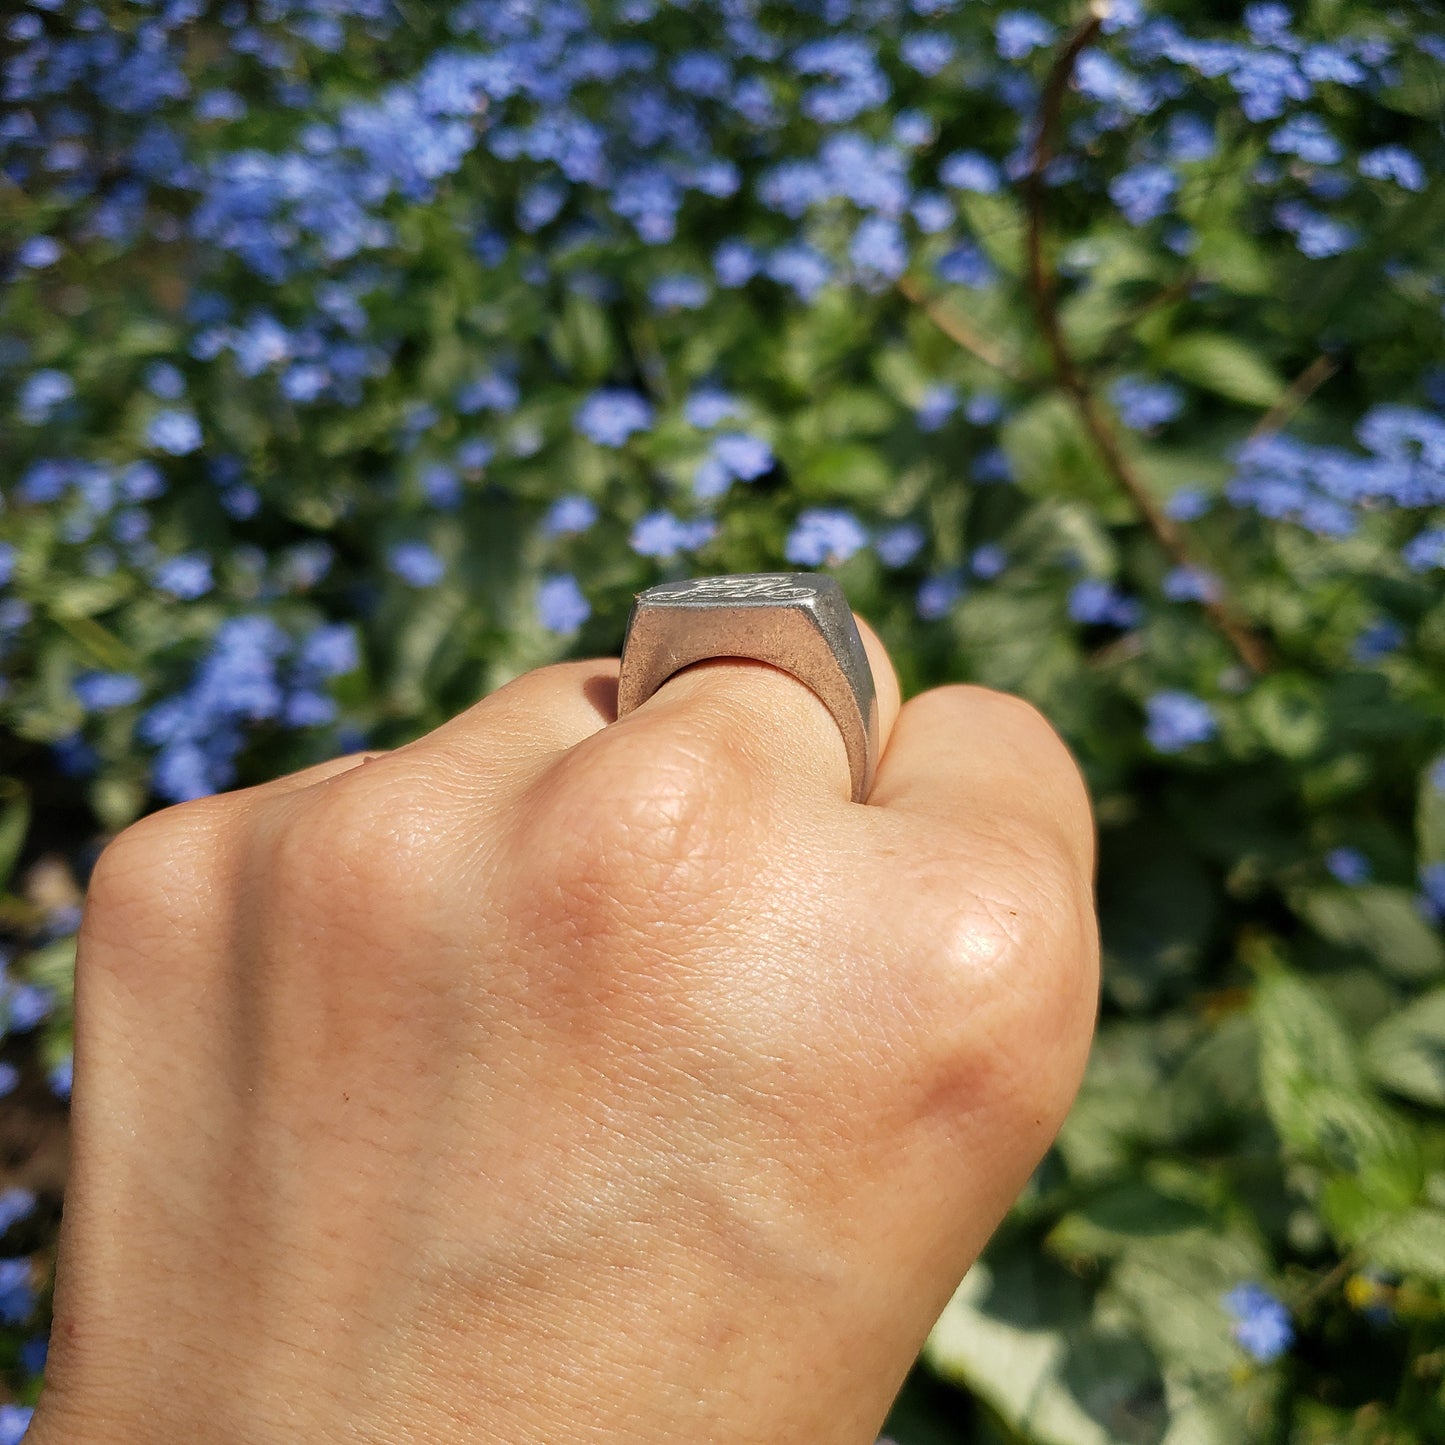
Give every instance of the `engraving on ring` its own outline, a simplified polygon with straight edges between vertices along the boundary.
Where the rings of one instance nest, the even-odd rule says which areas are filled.
[[[775,577],[719,577],[692,579],[650,589],[650,595],[671,600],[683,600],[694,597],[720,601],[739,600],[784,602],[813,600],[817,595],[815,589],[800,585],[783,576]]]

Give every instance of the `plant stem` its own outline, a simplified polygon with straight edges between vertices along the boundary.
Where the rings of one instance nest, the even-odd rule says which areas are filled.
[[[1005,355],[995,342],[976,330],[967,320],[929,296],[913,277],[903,276],[897,283],[899,292],[912,304],[918,307],[937,328],[963,349],[1010,379],[1020,383],[1028,380],[1015,361]]]
[[[1257,441],[1273,435],[1284,428],[1314,393],[1338,372],[1339,364],[1323,353],[1289,386],[1280,400],[1262,419],[1250,435],[1249,441]]]
[[[1062,327],[1057,304],[1058,278],[1048,258],[1046,244],[1047,200],[1046,170],[1054,157],[1054,143],[1065,97],[1080,55],[1100,33],[1103,17],[1095,12],[1075,30],[1056,60],[1041,102],[1030,167],[1024,185],[1028,222],[1028,262],[1029,288],[1038,325],[1047,344],[1056,381],[1069,396],[1108,471],[1132,501],[1150,532],[1178,566],[1195,566],[1184,533],[1153,498],[1123,448],[1116,429],[1072,353]],[[1258,674],[1268,669],[1268,658],[1263,646],[1225,601],[1203,602],[1205,613],[1250,670]]]

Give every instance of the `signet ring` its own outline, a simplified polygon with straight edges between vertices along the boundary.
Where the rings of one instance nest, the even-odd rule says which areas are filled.
[[[673,674],[695,662],[718,657],[744,658],[764,662],[791,674],[824,701],[840,728],[850,768],[853,801],[862,802],[869,793],[878,762],[879,718],[874,681],[868,657],[844,593],[834,578],[808,573],[734,574],[662,583],[637,595],[630,613],[622,651],[617,709],[619,719],[641,705]]]

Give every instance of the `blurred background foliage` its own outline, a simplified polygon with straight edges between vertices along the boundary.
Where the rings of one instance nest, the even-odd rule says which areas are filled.
[[[520,671],[563,656],[616,652],[634,591],[685,574],[827,567],[888,640],[909,691],[962,678],[1025,694],[1057,722],[1087,769],[1100,817],[1106,973],[1099,1040],[1077,1109],[1009,1221],[945,1314],[888,1427],[903,1445],[1442,1441],[1445,1431],[1445,351],[1445,15],[1425,4],[1128,0],[1019,8],[976,0],[461,0],[36,0],[6,8],[0,54],[0,920],[4,1000],[0,1440],[18,1438],[40,1385],[70,1083],[70,984],[84,876],[104,838],[150,809],[421,733]]]

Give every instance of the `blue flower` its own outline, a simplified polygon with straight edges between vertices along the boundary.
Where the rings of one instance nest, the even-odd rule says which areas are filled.
[[[581,495],[571,494],[556,499],[545,516],[541,524],[543,533],[548,536],[563,536],[586,532],[595,522],[598,515],[597,506],[591,499]]]
[[[715,386],[703,385],[694,390],[689,396],[684,406],[684,414],[690,425],[701,429],[709,429],[736,415],[740,409],[736,399]]]
[[[0,1405],[0,1445],[20,1445],[29,1427],[33,1414],[33,1407],[13,1404]]]
[[[29,425],[40,425],[48,421],[57,409],[74,396],[75,386],[72,378],[63,372],[52,368],[39,370],[28,377],[20,389],[18,410],[22,420]]]
[[[1218,723],[1213,711],[1207,703],[1193,694],[1175,690],[1163,690],[1146,699],[1146,737],[1156,751],[1166,754],[1177,753],[1210,740],[1217,735]]]
[[[36,1299],[31,1284],[31,1262],[27,1257],[0,1259],[0,1322],[10,1325],[22,1324],[34,1310]],[[13,1415],[8,1423],[14,1424]]]
[[[997,577],[1007,568],[1007,556],[1002,547],[995,544],[983,544],[974,551],[969,561],[969,566],[974,575],[982,580],[990,580]]]
[[[1342,846],[1331,850],[1325,857],[1325,867],[1336,880],[1348,886],[1357,886],[1368,882],[1372,875],[1372,869],[1368,859],[1360,850],[1352,847]]]
[[[1378,661],[1397,651],[1406,639],[1405,629],[1392,619],[1382,619],[1364,629],[1356,638],[1351,649],[1352,656],[1356,661],[1367,665]]]
[[[166,559],[153,568],[151,574],[152,580],[158,589],[181,600],[195,600],[209,593],[214,585],[210,558],[202,553],[190,553]]]
[[[752,246],[739,240],[730,240],[720,244],[714,253],[713,260],[714,272],[720,285],[729,288],[734,288],[744,285],[761,270],[763,263],[762,258]]]
[[[1436,569],[1445,569],[1445,526],[1425,530],[1419,534],[1403,549],[1402,556],[1406,566],[1413,572],[1420,573]]]
[[[946,282],[965,286],[974,289],[985,289],[997,279],[995,269],[980,246],[970,240],[954,248],[941,257],[934,268],[939,277]]]
[[[920,430],[930,434],[940,430],[958,409],[959,399],[956,388],[949,383],[935,383],[929,386],[915,412],[916,423]]]
[[[1113,584],[1103,579],[1087,578],[1076,583],[1070,592],[1067,605],[1068,614],[1074,621],[1087,625],[1105,625],[1126,629],[1137,625],[1142,619],[1142,609],[1137,601],[1121,594]]]
[[[8,1000],[9,1028],[23,1032],[34,1028],[53,1012],[55,999],[51,991],[34,984],[22,983],[13,987]]]
[[[37,1203],[36,1195],[29,1189],[19,1186],[12,1186],[0,1191],[0,1234],[5,1233],[12,1225],[33,1213]]]
[[[706,304],[708,297],[707,285],[701,278],[690,274],[672,274],[655,280],[649,289],[649,300],[654,308],[662,311],[675,310],[697,310]]]
[[[1178,566],[1165,575],[1162,586],[1163,595],[1169,600],[1179,602],[1213,603],[1218,601],[1222,593],[1222,585],[1215,575],[1200,568],[1192,566]]]
[[[1434,862],[1422,866],[1419,872],[1420,894],[1418,901],[1422,913],[1430,922],[1445,923],[1445,862]]]
[[[1275,208],[1275,219],[1282,228],[1293,233],[1296,238],[1296,245],[1302,254],[1311,259],[1323,259],[1346,253],[1359,242],[1359,232],[1347,224],[1313,210],[1302,202],[1290,201],[1282,203]]]
[[[1123,423],[1132,430],[1149,431],[1173,422],[1184,409],[1184,396],[1180,390],[1169,383],[1154,381],[1135,376],[1126,376],[1118,379],[1111,388],[1110,395]]]
[[[937,32],[916,32],[905,36],[900,45],[900,54],[907,65],[924,76],[932,77],[948,66],[958,53],[958,44],[952,38]]]
[[[915,598],[915,609],[919,617],[926,621],[938,620],[947,614],[956,602],[966,594],[961,575],[956,570],[926,578],[920,585]]]
[[[1359,169],[1362,175],[1372,179],[1392,181],[1405,190],[1420,192],[1426,189],[1426,174],[1423,166],[1416,156],[1402,146],[1390,145],[1367,152],[1359,157]]]
[[[155,449],[176,456],[183,456],[195,452],[202,444],[201,426],[191,412],[173,408],[156,412],[146,427],[146,443]]]
[[[891,217],[869,216],[860,223],[851,241],[849,252],[850,260],[870,289],[877,289],[897,279],[906,268],[908,255],[901,228]]]
[[[18,551],[12,543],[0,541],[0,588],[8,585],[13,578],[15,561]]]
[[[513,378],[502,372],[493,371],[480,375],[465,385],[458,391],[455,403],[458,411],[465,415],[470,415],[483,410],[490,410],[502,413],[509,413],[515,409],[520,399],[519,387]]]
[[[984,194],[993,194],[1000,189],[1002,183],[998,165],[978,151],[965,151],[951,154],[939,166],[939,177],[943,184],[955,189]]]
[[[656,558],[670,558],[683,551],[695,550],[706,544],[716,534],[717,524],[709,518],[699,518],[689,522],[680,519],[666,510],[657,510],[642,517],[634,527],[629,539],[629,545],[637,555]]]
[[[18,248],[16,259],[21,266],[30,269],[44,269],[54,264],[61,258],[62,250],[58,242],[50,236],[40,235],[27,238]]]
[[[338,677],[354,671],[360,664],[359,644],[355,628],[351,623],[323,623],[314,628],[302,642],[297,659],[299,668],[309,675],[320,677]]]
[[[1294,1341],[1294,1333],[1288,1310],[1277,1298],[1257,1284],[1245,1283],[1234,1287],[1223,1296],[1221,1303],[1233,1320],[1232,1333],[1245,1352],[1259,1363],[1270,1363],[1286,1352]]]
[[[551,633],[565,634],[575,631],[591,616],[591,607],[574,576],[567,574],[556,574],[543,579],[538,588],[536,604],[538,618],[542,626]]]
[[[1167,166],[1159,164],[1142,164],[1113,177],[1109,185],[1110,197],[1132,225],[1142,226],[1164,215],[1179,187],[1179,175]]]
[[[150,393],[160,399],[173,401],[182,398],[186,388],[184,374],[173,364],[162,359],[151,363],[145,370],[142,383]]]
[[[1004,60],[1013,61],[1024,59],[1035,50],[1052,44],[1057,32],[1052,24],[1031,11],[1010,11],[999,15],[995,23],[995,42],[998,55]]]
[[[784,554],[788,561],[800,566],[815,567],[826,564],[836,565],[846,560],[868,543],[868,534],[856,517],[846,510],[831,508],[810,508],[801,513],[785,541]]]
[[[922,527],[916,522],[905,521],[883,530],[874,537],[874,549],[882,562],[889,567],[900,568],[913,561],[925,545],[926,535]]]
[[[1217,148],[1213,125],[1196,114],[1186,112],[1172,116],[1166,129],[1166,154],[1169,162],[1175,164],[1204,161],[1212,158]]]
[[[811,302],[832,277],[832,267],[821,253],[807,243],[793,243],[783,245],[772,252],[765,261],[765,270],[770,279],[789,287],[805,302]]]
[[[733,432],[719,435],[714,441],[711,454],[730,477],[743,482],[754,481],[774,468],[775,458],[769,445],[761,439],[746,433]]]
[[[948,229],[955,219],[954,205],[943,194],[933,191],[925,191],[916,195],[910,208],[910,213],[919,230],[925,234],[937,234]]]
[[[107,711],[130,705],[139,700],[143,693],[142,681],[133,674],[93,671],[80,674],[73,683],[73,691],[83,707],[90,712]]]
[[[0,1061],[0,1098],[9,1097],[18,1086],[20,1078],[19,1068],[14,1064],[8,1061]]]
[[[1336,165],[1344,158],[1344,148],[1319,117],[1307,114],[1289,117],[1270,137],[1269,148],[1277,153],[1294,155],[1311,164],[1320,165]]]
[[[409,540],[392,545],[387,554],[387,564],[392,573],[412,587],[423,589],[437,585],[446,573],[445,561],[427,543],[417,540]]]
[[[419,479],[422,492],[428,502],[441,510],[453,510],[460,504],[462,493],[461,478],[454,468],[442,463],[432,463],[423,468]]]
[[[620,447],[635,433],[650,430],[654,419],[653,409],[647,401],[636,392],[619,388],[608,388],[594,392],[575,413],[574,422],[577,430],[597,444],[612,447]]]

